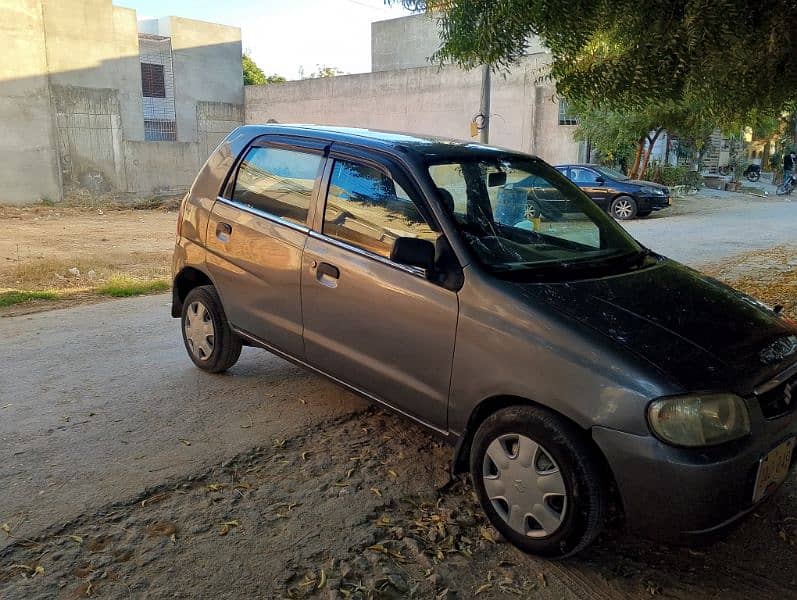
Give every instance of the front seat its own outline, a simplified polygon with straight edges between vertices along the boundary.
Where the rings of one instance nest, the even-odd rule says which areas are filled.
[[[439,194],[441,202],[443,206],[448,212],[453,214],[455,206],[453,196],[449,190],[438,186],[437,190]]]

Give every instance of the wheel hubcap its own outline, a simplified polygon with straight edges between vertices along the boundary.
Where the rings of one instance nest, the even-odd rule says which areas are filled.
[[[618,218],[627,218],[631,216],[632,212],[632,208],[630,202],[626,201],[619,201],[615,206],[615,213]]]
[[[499,516],[515,531],[526,536],[538,538],[549,536],[558,530],[563,522],[567,506],[567,494],[563,478],[558,465],[543,447],[526,436],[515,434],[506,434],[497,438],[488,446],[483,465],[483,481],[488,497]]]
[[[191,353],[199,360],[207,360],[212,354],[214,348],[215,334],[213,322],[210,314],[206,307],[200,302],[196,301],[189,305],[184,323],[185,336]]]

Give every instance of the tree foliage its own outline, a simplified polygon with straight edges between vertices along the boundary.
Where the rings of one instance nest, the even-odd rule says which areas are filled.
[[[597,108],[585,102],[572,104],[572,112],[578,116],[579,124],[574,135],[576,139],[588,141],[604,155],[616,159],[623,158],[629,163],[629,176],[638,177],[648,166],[653,146],[664,131],[672,136],[676,136],[686,145],[700,149],[714,128],[714,124],[702,111],[703,106],[671,101],[659,101],[638,109],[631,109],[620,111]]]
[[[797,0],[714,0],[708,3],[691,0],[387,0],[414,10],[438,9],[442,45],[434,57],[440,62],[452,62],[467,68],[486,63],[498,68],[507,68],[524,56],[528,37],[536,34],[552,54],[550,73],[561,96],[616,110],[639,110],[664,100],[690,106],[698,98],[704,115],[722,123],[745,119],[752,110],[773,116],[792,105],[797,97]]]
[[[332,77],[345,74],[342,70],[338,68],[333,66],[322,65],[318,64],[314,72],[310,74],[309,78],[319,78]]]
[[[264,72],[254,61],[249,54],[245,52],[242,56],[242,65],[244,85],[262,85],[274,83],[282,83],[286,81],[285,77],[273,74],[267,76]]]

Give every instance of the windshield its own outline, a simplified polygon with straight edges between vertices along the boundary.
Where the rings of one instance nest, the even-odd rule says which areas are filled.
[[[616,180],[622,181],[630,179],[630,178],[618,170],[606,167],[597,167],[596,170],[603,175],[608,178]]]
[[[491,271],[496,272],[587,267],[624,257],[639,256],[643,249],[618,225],[575,186],[554,169],[540,160],[520,155],[498,157],[493,155],[432,164],[427,168],[445,207],[452,213],[457,226],[478,260]]]

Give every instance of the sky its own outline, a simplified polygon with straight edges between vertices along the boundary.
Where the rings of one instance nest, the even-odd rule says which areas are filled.
[[[267,74],[279,74],[291,79],[300,78],[302,68],[305,75],[311,74],[318,65],[336,67],[347,73],[370,72],[370,22],[397,17],[410,13],[397,6],[386,7],[383,0],[113,0],[115,5],[136,9],[138,19],[167,16],[180,16],[241,27],[243,48]]]

